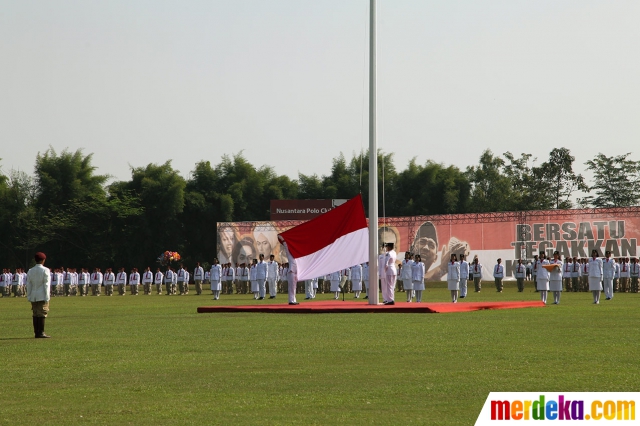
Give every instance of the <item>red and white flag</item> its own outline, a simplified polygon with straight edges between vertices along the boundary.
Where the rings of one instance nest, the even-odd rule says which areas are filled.
[[[290,261],[291,267],[295,269],[298,281],[320,277],[368,261],[369,255],[368,251],[369,239],[367,224],[361,196],[359,195],[347,202],[309,221],[288,230],[278,235],[279,240],[288,251],[288,256],[295,261]]]

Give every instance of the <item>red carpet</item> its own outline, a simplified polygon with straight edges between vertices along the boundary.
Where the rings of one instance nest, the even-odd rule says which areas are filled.
[[[446,303],[417,303],[397,302],[393,306],[379,305],[370,305],[364,301],[352,301],[330,300],[332,301],[303,302],[298,305],[278,304],[251,305],[239,306],[206,306],[197,308],[197,313],[236,312],[256,312],[279,313],[369,313],[373,312],[390,313],[436,313],[465,312],[490,309],[507,309],[537,307],[541,307],[545,305],[540,301],[502,302],[472,302]]]

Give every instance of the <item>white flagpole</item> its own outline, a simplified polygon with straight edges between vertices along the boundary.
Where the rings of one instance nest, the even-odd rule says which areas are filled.
[[[369,275],[369,296],[368,300],[369,304],[377,305],[379,302],[378,279],[378,210],[378,178],[377,155],[376,130],[376,0],[370,0],[370,31],[369,96]]]

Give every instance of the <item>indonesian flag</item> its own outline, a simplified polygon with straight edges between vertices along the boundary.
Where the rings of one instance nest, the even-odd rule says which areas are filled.
[[[278,235],[279,240],[287,250],[291,268],[297,273],[297,280],[302,281],[326,275],[368,261],[369,256],[368,249],[369,241],[367,223],[363,208],[362,197],[358,195],[347,202],[309,221],[288,230]]]

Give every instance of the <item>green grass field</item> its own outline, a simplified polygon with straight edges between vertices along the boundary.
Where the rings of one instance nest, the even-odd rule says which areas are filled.
[[[639,391],[640,294],[616,294],[613,300],[593,306],[590,293],[564,293],[560,305],[537,308],[445,314],[196,314],[196,307],[214,304],[259,304],[248,295],[232,295],[214,303],[209,296],[195,296],[193,291],[187,296],[87,297],[53,298],[46,329],[53,339],[33,339],[29,305],[26,299],[0,299],[0,355],[4,363],[0,377],[0,424],[66,425],[71,424],[270,424],[404,424],[473,425],[489,391]],[[521,295],[510,283],[500,295],[486,282],[482,293],[471,293],[465,301],[538,300],[530,285]],[[423,300],[440,302],[450,300],[444,283],[426,291]],[[275,302],[286,303],[286,295],[279,295]],[[404,293],[398,293],[396,300],[403,301]]]

